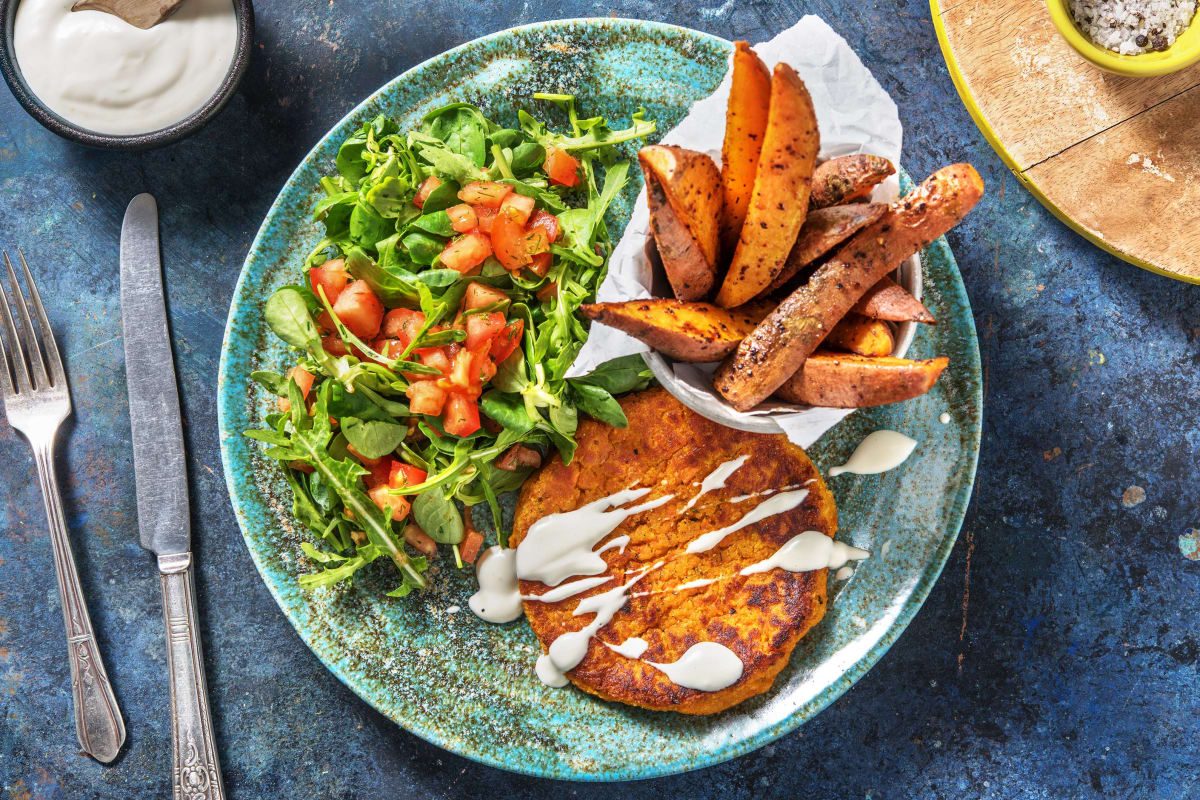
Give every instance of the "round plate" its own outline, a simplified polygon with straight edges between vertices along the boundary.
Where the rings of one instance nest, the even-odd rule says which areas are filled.
[[[530,95],[539,90],[575,92],[583,112],[623,123],[642,104],[665,131],[677,123],[693,101],[713,91],[725,71],[731,43],[692,30],[633,20],[598,19],[551,22],[507,31],[460,46],[407,72],[367,99],[327,135],[293,173],[259,231],[236,287],[223,347],[218,387],[220,436],[225,473],[236,515],[262,578],[303,639],[332,672],[379,711],[427,741],[489,765],[540,776],[590,780],[646,778],[703,767],[746,753],[796,728],[844,692],[874,664],[907,625],[937,577],[959,531],[972,487],[980,436],[981,402],[979,357],[969,304],[953,258],[942,240],[924,254],[924,298],[940,324],[921,329],[910,351],[918,357],[948,355],[952,364],[929,395],[897,406],[855,413],[810,451],[823,470],[845,458],[865,433],[884,426],[902,431],[921,443],[905,466],[880,476],[834,478],[843,538],[875,552],[836,595],[825,618],[800,644],[771,692],[707,719],[643,711],[601,701],[574,690],[547,689],[532,673],[539,646],[525,622],[488,626],[465,610],[475,577],[441,562],[427,592],[396,601],[382,594],[396,582],[384,564],[354,585],[306,592],[297,587],[297,575],[313,570],[298,547],[304,536],[290,518],[290,495],[279,471],[242,432],[260,425],[271,400],[248,379],[253,370],[287,365],[285,346],[268,331],[260,311],[276,287],[296,281],[302,258],[320,238],[311,216],[318,177],[331,171],[337,144],[365,120],[384,112],[412,127],[427,110],[453,100],[476,101],[495,119],[512,123],[519,106],[547,113]],[[619,235],[637,190],[630,186],[612,219],[614,237]],[[948,410],[949,425],[937,421]]]

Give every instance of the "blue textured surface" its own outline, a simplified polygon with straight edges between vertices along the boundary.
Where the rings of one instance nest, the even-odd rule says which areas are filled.
[[[0,424],[0,795],[7,799],[166,796],[168,752],[161,611],[150,559],[137,547],[116,277],[116,242],[123,205],[138,191],[154,191],[161,204],[173,328],[190,452],[207,664],[227,785],[233,798],[336,798],[545,796],[550,785],[469,763],[406,734],[343,688],[302,644],[258,580],[229,508],[220,471],[213,398],[222,329],[234,279],[262,215],[289,172],[315,139],[367,93],[418,61],[490,30],[538,19],[609,12],[678,22],[729,38],[764,39],[807,11],[820,14],[851,43],[898,102],[907,133],[903,161],[915,175],[960,158],[974,161],[990,185],[984,204],[950,238],[973,301],[985,368],[985,428],[979,480],[962,536],[944,575],[906,634],[859,685],[795,734],[744,758],[703,771],[625,787],[630,796],[1095,798],[1195,796],[1200,642],[1195,606],[1200,586],[1197,458],[1200,447],[1193,406],[1200,391],[1200,296],[1195,289],[1133,268],[1093,248],[1049,216],[1006,172],[962,110],[942,63],[925,4],[733,3],[560,3],[534,10],[518,2],[430,3],[414,11],[381,1],[343,5],[259,2],[259,46],[240,94],[208,129],[173,148],[136,156],[86,152],[54,138],[25,116],[7,94],[0,98],[0,179],[4,195],[0,243],[24,246],[38,271],[70,365],[77,409],[59,458],[81,571],[130,733],[124,756],[107,769],[75,755],[61,627],[40,503],[25,445]],[[579,785],[566,790],[579,797],[611,796],[613,787]]]

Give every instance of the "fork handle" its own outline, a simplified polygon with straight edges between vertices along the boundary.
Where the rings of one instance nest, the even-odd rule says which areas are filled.
[[[67,637],[75,721],[78,739],[83,751],[102,763],[111,762],[117,755],[125,739],[125,726],[103,664],[81,587],[77,569],[67,533],[59,490],[52,459],[52,442],[34,449],[35,460],[50,530],[57,581]]]
[[[215,743],[200,640],[191,553],[159,555],[158,562],[162,587],[166,629],[172,729],[172,783],[174,800],[224,800],[225,796]]]

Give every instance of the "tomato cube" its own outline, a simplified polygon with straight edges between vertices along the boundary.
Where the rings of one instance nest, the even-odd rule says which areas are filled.
[[[438,385],[436,381],[428,380],[412,382],[406,391],[409,402],[410,411],[415,414],[425,414],[435,416],[441,414],[446,400],[446,391]]]
[[[400,488],[406,486],[415,486],[424,482],[427,478],[427,472],[415,466],[399,461],[393,461],[389,481],[392,488]]]
[[[528,269],[536,275],[543,278],[549,271],[552,264],[552,254],[548,252],[541,252],[532,256]],[[539,300],[541,294],[539,290]]]
[[[418,208],[423,208],[424,202],[432,192],[442,185],[442,181],[438,177],[431,175],[424,180],[418,189],[418,191],[413,201]]]
[[[475,403],[470,397],[458,392],[453,392],[448,396],[442,417],[444,430],[449,434],[456,436],[467,436],[480,428],[480,422],[478,409]]]
[[[447,379],[451,389],[455,391],[468,391],[474,394],[478,392],[478,384],[475,380],[476,373],[473,369],[474,354],[468,348],[462,348],[455,354],[451,371]]]
[[[531,257],[535,255],[548,252],[550,247],[549,239],[545,231],[540,227],[529,230],[525,233],[523,238],[525,250]]]
[[[478,230],[484,233],[490,233],[495,218],[499,212],[497,208],[492,208],[481,205],[474,205],[472,208],[476,216]]]
[[[474,231],[449,242],[441,254],[440,259],[443,266],[465,274],[477,267],[488,257],[492,254],[492,243],[487,235]]]
[[[459,191],[458,196],[463,202],[473,205],[480,205],[492,208],[499,208],[506,196],[512,192],[512,187],[506,184],[489,181],[475,181],[467,184]]]
[[[451,226],[454,230],[460,233],[465,233],[470,231],[477,227],[478,221],[475,213],[470,205],[463,203],[451,207],[445,210],[450,219]]]
[[[326,298],[331,304],[335,303],[349,281],[349,275],[345,268],[344,258],[327,260],[322,265],[310,268],[310,281],[313,291],[320,297],[322,288]]]
[[[556,216],[540,209],[534,212],[529,222],[530,229],[539,228],[544,229],[551,243],[558,240],[561,232],[560,224]]]
[[[534,210],[535,199],[512,192],[505,197],[500,207],[499,212],[506,215],[512,219],[523,225],[528,221]]]
[[[491,342],[489,353],[492,360],[497,364],[501,363],[509,357],[517,348],[520,344],[523,332],[523,319],[515,319],[508,324]]]
[[[368,340],[375,338],[379,333],[384,313],[384,307],[366,282],[361,279],[352,283],[342,292],[333,306],[334,313],[343,324],[358,338]]]
[[[490,313],[474,314],[466,318],[466,330],[467,334],[465,342],[467,350],[479,350],[482,346],[485,350],[490,344],[491,340],[505,328],[505,318],[500,312],[490,312]]]
[[[424,325],[426,320],[425,314],[419,311],[403,308],[397,308],[387,312],[382,325],[382,331],[384,336],[398,340],[406,347],[413,339]]]
[[[300,390],[303,397],[307,398],[316,377],[301,367],[297,366],[289,370],[287,374],[287,378],[294,380]]]
[[[329,334],[322,338],[322,346],[326,353],[334,357],[348,356],[349,352],[343,340],[337,334]]]
[[[425,365],[439,370],[444,376],[449,374],[452,366],[450,358],[444,348],[428,348],[418,351],[418,356],[421,363]],[[425,375],[416,377],[427,379],[433,379],[439,376]]]
[[[509,300],[508,295],[502,291],[477,282],[471,282],[468,286],[464,295],[463,310],[469,310],[507,301]]]
[[[546,156],[543,167],[551,182],[572,188],[577,185],[579,181],[578,170],[580,165],[578,160],[565,151],[549,145],[546,148]]]
[[[368,495],[372,501],[394,521],[399,521],[408,516],[411,506],[410,502],[402,496],[391,494],[391,487],[384,483],[369,490]]]
[[[525,239],[526,232],[523,225],[505,215],[498,215],[494,222],[490,236],[494,255],[505,268],[511,270],[517,270],[531,262],[531,254],[527,250]]]

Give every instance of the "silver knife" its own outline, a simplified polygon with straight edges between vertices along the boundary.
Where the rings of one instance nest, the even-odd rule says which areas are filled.
[[[122,226],[120,260],[122,318],[141,546],[155,553],[162,586],[167,645],[173,748],[172,784],[174,800],[223,800],[224,792],[214,740],[199,634],[193,576],[186,463],[179,402],[165,307],[159,246],[157,203],[151,194],[139,194],[129,203]]]

